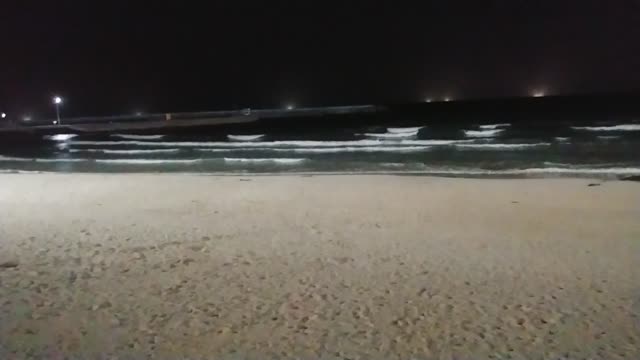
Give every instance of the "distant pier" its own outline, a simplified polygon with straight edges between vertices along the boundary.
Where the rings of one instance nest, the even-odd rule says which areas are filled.
[[[149,133],[161,133],[193,131],[213,131],[231,126],[265,126],[264,121],[278,119],[286,121],[304,118],[313,118],[352,115],[371,114],[381,111],[383,107],[371,105],[360,105],[356,106],[346,106],[303,108],[287,110],[281,109],[245,109],[226,111],[145,114],[65,118],[63,124],[55,125],[53,119],[25,122],[0,127],[0,147],[23,144],[41,140],[42,136],[47,135],[72,133],[85,134],[96,134],[116,132]]]

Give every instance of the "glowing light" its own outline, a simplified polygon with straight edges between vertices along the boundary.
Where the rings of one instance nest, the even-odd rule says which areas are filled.
[[[430,103],[434,100],[430,98],[428,98],[424,100],[426,101],[424,102]]]
[[[6,113],[2,112],[0,115],[0,116],[2,119],[6,118],[7,114],[6,116]]]
[[[56,121],[53,122],[54,126],[56,124],[61,125],[62,123],[60,113],[60,108],[63,102],[63,101],[62,97],[58,96],[54,96],[53,99],[53,103],[55,104],[56,114]]]
[[[137,111],[139,112],[135,112],[135,116],[142,116],[143,114],[144,113]]]
[[[30,115],[27,115],[23,116],[22,120],[26,122],[28,122],[32,120],[32,117]]]
[[[54,120],[53,123],[54,125],[58,124],[58,121]]]
[[[286,109],[289,110],[293,110],[295,108],[294,105],[290,104],[286,106]]]
[[[445,97],[444,100],[446,102],[448,102],[452,100],[450,97]]]
[[[532,96],[535,97],[544,97],[546,95],[544,91],[536,91],[532,93]]]

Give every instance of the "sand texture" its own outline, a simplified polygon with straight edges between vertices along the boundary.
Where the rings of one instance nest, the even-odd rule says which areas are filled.
[[[281,176],[225,177],[181,175],[90,175],[8,174],[0,175],[0,358],[5,359],[295,359],[640,359],[640,183],[611,181],[590,188],[588,180],[564,179],[523,180],[451,179],[403,176]]]

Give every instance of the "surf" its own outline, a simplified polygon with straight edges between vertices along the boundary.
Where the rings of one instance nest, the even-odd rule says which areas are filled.
[[[134,140],[156,140],[161,139],[165,137],[165,135],[145,135],[125,134],[114,134],[110,137],[118,138]]]
[[[225,156],[224,161],[230,163],[265,163],[288,164],[298,164],[306,161],[308,159],[300,158],[226,158]]]
[[[572,126],[571,128],[575,130],[590,131],[640,131],[640,124],[620,124],[622,125],[607,126],[585,127],[578,127]]]
[[[264,133],[259,135],[227,135],[227,138],[231,141],[242,141],[240,142],[247,141],[256,141],[264,138],[265,137]]]
[[[463,130],[465,136],[470,137],[478,138],[483,137],[493,137],[498,135],[505,131],[503,130],[505,129],[496,129],[492,130]]]
[[[405,133],[416,133],[424,127],[406,127],[402,128],[387,128],[387,132],[390,133],[398,134]]]

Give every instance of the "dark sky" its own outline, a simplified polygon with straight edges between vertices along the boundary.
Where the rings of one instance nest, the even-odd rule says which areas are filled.
[[[640,89],[640,2],[635,0],[583,1],[416,1],[420,6],[388,1],[386,6],[374,5],[377,1],[347,1],[331,5],[326,1],[209,1],[206,7],[173,0],[169,6],[151,0],[139,6],[129,4],[52,1],[31,5],[18,1],[0,6],[0,110],[16,114],[51,115],[50,97],[57,92],[66,98],[64,110],[67,115],[89,115],[121,113],[208,110],[247,107],[279,107],[290,102],[300,106],[419,101],[428,97],[469,98],[526,95],[539,88],[553,94]]]

